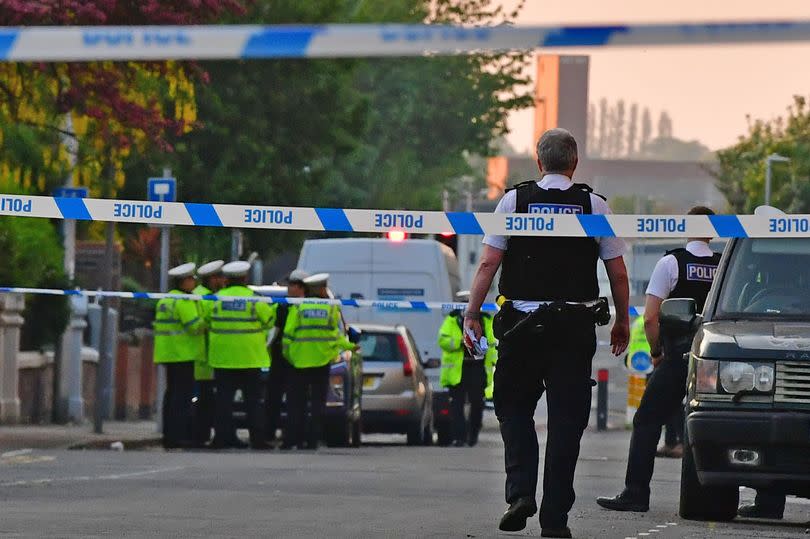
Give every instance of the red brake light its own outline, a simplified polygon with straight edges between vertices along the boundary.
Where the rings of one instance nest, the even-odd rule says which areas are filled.
[[[404,337],[401,335],[397,335],[397,341],[398,347],[403,358],[403,374],[406,376],[413,376],[413,367],[411,363],[410,355]]]
[[[440,235],[445,238],[449,238],[455,235],[453,232],[441,232]]]
[[[392,230],[387,232],[386,236],[389,241],[396,242],[403,242],[406,238],[406,232],[399,230]]]

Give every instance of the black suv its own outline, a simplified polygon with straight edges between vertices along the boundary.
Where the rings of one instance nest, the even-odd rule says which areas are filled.
[[[702,315],[696,313],[694,300],[672,299],[664,302],[661,309],[661,329],[663,342],[692,339],[687,386],[685,454],[682,463],[680,515],[687,519],[724,521],[735,518],[739,499],[739,486],[777,488],[787,493],[810,497],[810,238],[744,239],[729,240]]]

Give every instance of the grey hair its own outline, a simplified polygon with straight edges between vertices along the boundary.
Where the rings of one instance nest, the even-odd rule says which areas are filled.
[[[577,144],[572,134],[567,130],[560,128],[555,128],[547,131],[541,136],[537,144],[537,156],[542,166],[544,173],[560,173],[571,169],[575,167],[577,160]]]

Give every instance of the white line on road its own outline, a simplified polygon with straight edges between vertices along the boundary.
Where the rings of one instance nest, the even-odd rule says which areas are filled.
[[[7,458],[25,455],[32,453],[34,449],[26,448],[24,449],[14,450],[5,452],[0,455],[0,458]]]
[[[186,468],[186,466],[178,466],[176,467],[161,468],[149,470],[119,474],[108,474],[97,476],[75,476],[60,478],[46,478],[27,480],[23,480],[0,483],[0,487],[7,487],[33,485],[40,485],[65,482],[78,481],[109,480],[115,480],[141,476],[150,475],[180,470]]]

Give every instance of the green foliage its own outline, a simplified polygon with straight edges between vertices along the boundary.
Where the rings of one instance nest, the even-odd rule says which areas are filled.
[[[3,261],[0,265],[0,283],[7,286],[67,289],[68,283],[63,270],[63,251],[57,234],[52,224],[45,219],[10,217],[0,217],[0,250],[3,254]],[[28,295],[26,299],[26,307],[23,316],[27,320],[22,336],[22,348],[27,349],[35,349],[54,344],[65,328],[68,318],[67,302],[65,296]],[[8,180],[0,180],[0,192],[9,193],[18,193],[19,189],[11,185]]]
[[[772,205],[791,213],[810,213],[810,108],[805,97],[794,95],[794,104],[788,108],[788,117],[769,121],[758,120],[750,124],[748,134],[740,139],[736,145],[717,152],[718,165],[713,171],[719,190],[727,197],[731,210],[740,213],[749,213],[764,202],[766,157],[774,153],[789,157],[791,163],[772,163]]]

